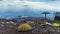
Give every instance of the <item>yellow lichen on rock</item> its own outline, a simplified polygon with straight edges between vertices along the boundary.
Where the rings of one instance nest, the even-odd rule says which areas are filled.
[[[53,23],[52,26],[57,27],[59,27],[60,25],[60,24],[56,23]]]
[[[32,28],[29,24],[25,23],[26,24],[22,24],[18,26],[18,31],[27,31],[32,29]]]

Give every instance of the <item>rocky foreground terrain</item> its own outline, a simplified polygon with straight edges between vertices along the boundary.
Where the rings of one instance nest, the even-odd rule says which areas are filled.
[[[22,22],[15,21],[11,21],[4,19],[0,19],[0,34],[60,34],[60,28],[58,27],[56,28],[48,25],[46,26],[40,26],[42,22],[42,25],[44,23],[44,19],[39,18],[37,19],[32,19],[31,21],[35,22],[33,23],[35,24],[29,24],[32,26],[33,30],[24,32],[19,32],[18,33],[17,28],[20,23],[24,23]],[[56,21],[48,20],[47,18],[47,22],[51,23],[58,22],[60,21]],[[29,22],[27,20],[24,21]]]

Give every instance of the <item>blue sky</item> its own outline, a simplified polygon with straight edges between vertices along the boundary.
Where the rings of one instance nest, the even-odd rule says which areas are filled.
[[[52,13],[53,12],[60,12],[60,0],[0,0],[0,17],[6,18],[9,17],[15,17],[19,15],[34,16],[38,17],[43,16],[45,15],[39,14],[44,11],[48,11]],[[53,16],[55,15],[52,14],[48,15],[48,17],[55,17]]]

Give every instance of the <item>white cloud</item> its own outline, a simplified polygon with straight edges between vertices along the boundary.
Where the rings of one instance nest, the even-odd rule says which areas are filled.
[[[27,4],[32,10],[49,10],[60,11],[60,7],[56,6],[54,6],[47,4],[43,2],[31,2]]]
[[[14,1],[11,2],[6,0],[1,2],[0,3],[0,11],[3,11],[3,12],[10,9],[20,10],[24,9],[23,3],[19,1],[16,0],[16,2]],[[2,9],[3,9],[4,10],[2,10]]]
[[[5,0],[1,2],[0,3],[0,11],[4,11],[3,12],[10,9],[11,11],[11,9],[14,10],[20,10],[29,9],[34,11],[35,10],[46,10],[50,11],[48,10],[60,11],[60,7],[56,6],[53,6],[48,4],[44,2],[33,2],[25,0],[24,1],[18,0]],[[25,5],[25,6],[24,7],[24,5]],[[25,9],[25,7],[26,7],[26,8]]]

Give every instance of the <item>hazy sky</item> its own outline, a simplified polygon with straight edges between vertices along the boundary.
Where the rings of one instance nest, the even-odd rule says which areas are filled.
[[[5,12],[7,10],[18,10],[16,11],[20,10],[29,9],[35,11],[35,10],[40,11],[40,10],[49,11],[51,10],[56,11],[60,11],[60,0],[1,0],[0,3],[0,11]]]
[[[31,12],[32,13],[38,14],[39,13],[43,11],[55,12],[56,11],[56,12],[60,12],[60,0],[0,0],[0,16],[2,12],[5,15],[6,14],[7,15],[6,13],[8,13],[8,12],[13,12],[12,14],[11,13],[9,15],[11,14],[12,15],[13,13],[16,14],[16,13],[14,13],[14,12],[22,12],[23,11],[23,13],[22,14],[26,14],[24,11]],[[23,11],[24,10],[24,11]],[[17,15],[18,15],[18,14]]]

